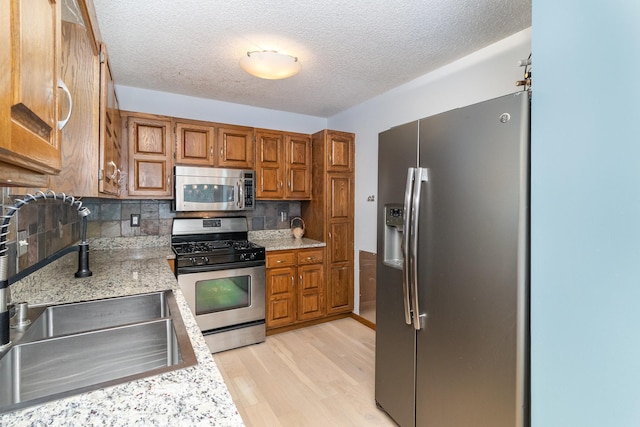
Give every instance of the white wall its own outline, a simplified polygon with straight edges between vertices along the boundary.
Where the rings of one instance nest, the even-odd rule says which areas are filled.
[[[376,202],[367,202],[367,196],[375,195],[377,201],[377,155],[378,133],[391,127],[455,108],[514,92],[522,89],[515,86],[515,81],[522,78],[524,70],[516,65],[518,60],[527,58],[531,51],[531,29],[529,28],[435,71],[343,112],[328,119],[327,128],[352,132],[356,134],[355,232],[355,256],[357,261],[360,250],[376,252]],[[355,284],[356,312],[359,312],[358,302],[359,288],[359,270],[356,260]]]
[[[532,105],[531,202],[531,390],[533,427],[638,427],[640,423],[640,140],[638,129],[640,121],[640,86],[636,83],[640,60],[640,2],[636,0],[618,0],[607,2],[563,1],[533,1],[534,88]]]
[[[262,108],[163,92],[131,87],[116,85],[116,92],[121,110],[140,112],[215,122],[305,133],[314,133],[327,127],[327,119],[323,118]]]

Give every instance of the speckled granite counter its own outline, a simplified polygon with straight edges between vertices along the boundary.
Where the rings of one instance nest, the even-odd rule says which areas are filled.
[[[283,229],[281,230],[271,230],[249,231],[249,240],[257,244],[265,247],[266,251],[287,250],[311,248],[318,247],[322,247],[327,246],[325,242],[315,240],[306,238],[296,239],[291,235],[291,230],[287,229]]]
[[[170,426],[243,426],[242,420],[172,273],[166,260],[174,257],[168,245],[153,247],[158,241],[133,238],[128,241],[124,238],[90,242],[90,268],[94,275],[88,278],[75,279],[74,274],[77,269],[77,253],[68,254],[11,286],[13,301],[26,301],[33,305],[88,300],[172,289],[190,337],[199,364],[194,366],[62,399],[0,415],[0,426]],[[131,247],[147,245],[151,247]]]

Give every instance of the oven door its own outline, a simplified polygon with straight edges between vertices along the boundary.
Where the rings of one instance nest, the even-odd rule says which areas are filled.
[[[180,287],[201,331],[205,332],[212,330],[265,319],[265,265],[260,266],[228,269],[192,273],[178,274],[177,280]]]

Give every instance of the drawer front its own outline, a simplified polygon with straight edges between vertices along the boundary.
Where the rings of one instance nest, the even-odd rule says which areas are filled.
[[[299,250],[297,259],[298,265],[313,264],[322,263],[324,259],[324,249],[312,249],[308,250]]]
[[[277,251],[273,252],[266,252],[266,268],[281,267],[288,266],[292,266],[296,265],[296,256],[295,252],[291,251]]]

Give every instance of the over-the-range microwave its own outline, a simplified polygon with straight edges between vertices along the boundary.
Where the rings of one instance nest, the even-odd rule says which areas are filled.
[[[174,211],[241,211],[254,209],[255,193],[255,172],[251,170],[205,167],[199,166],[174,166],[175,193],[174,202]]]

